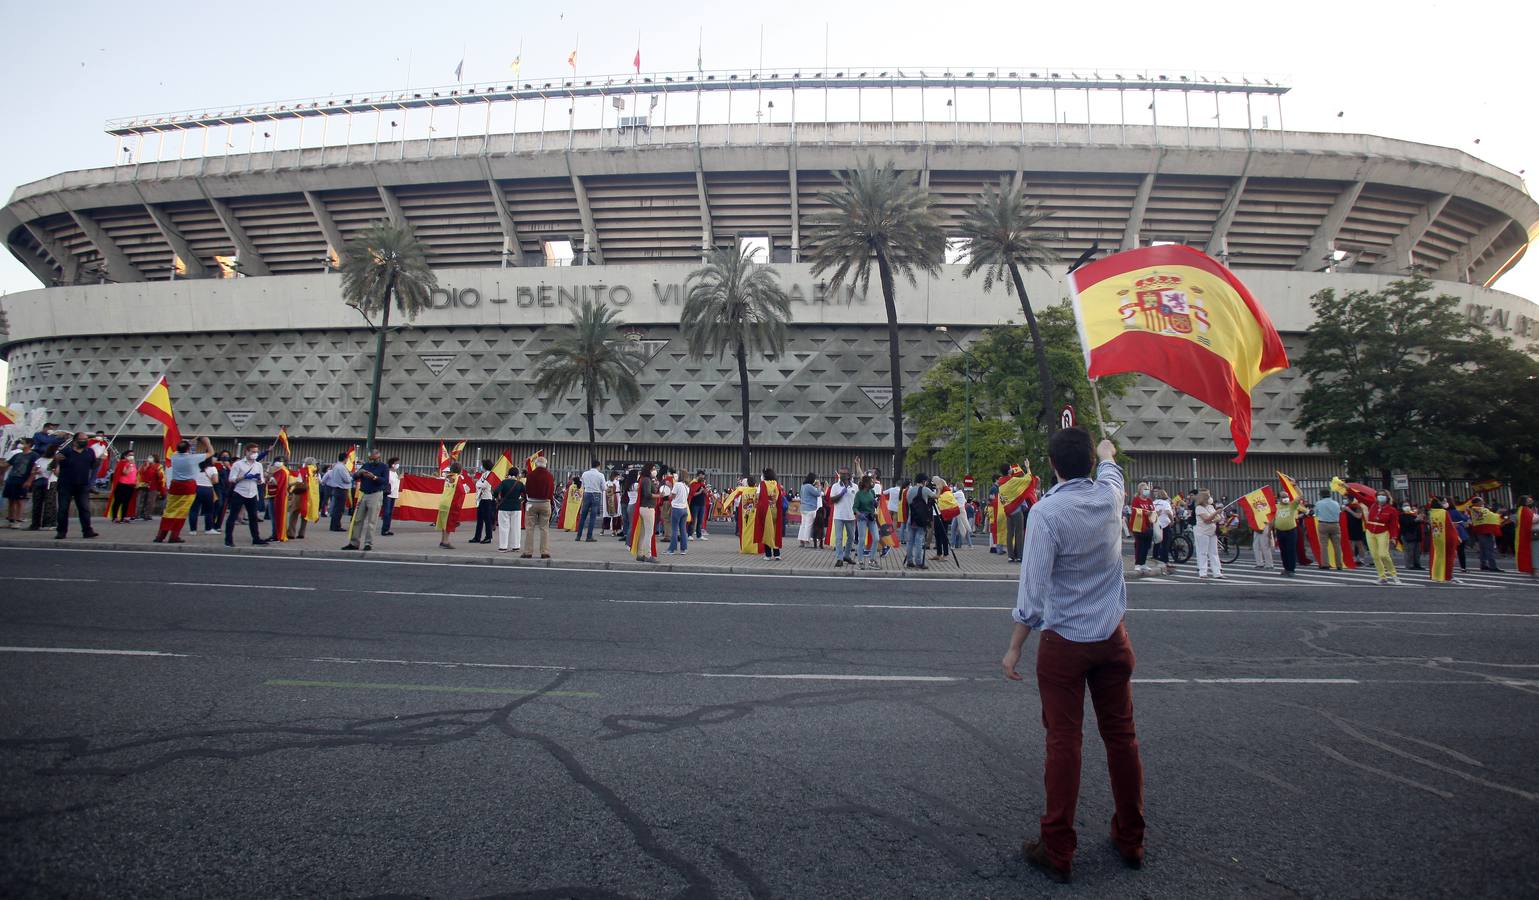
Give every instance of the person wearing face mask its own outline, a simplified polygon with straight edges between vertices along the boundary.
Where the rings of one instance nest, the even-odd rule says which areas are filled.
[[[1501,516],[1485,504],[1482,497],[1476,496],[1470,502],[1471,529],[1475,536],[1480,556],[1480,567],[1482,571],[1502,572],[1497,563],[1496,542],[1501,530]]]
[[[224,529],[226,546],[234,547],[233,534],[240,514],[244,511],[254,547],[268,544],[259,534],[259,512],[258,503],[261,487],[264,481],[263,464],[259,462],[260,448],[255,444],[247,444],[242,458],[231,466],[227,479],[232,486],[225,518]]]
[[[393,536],[391,528],[394,508],[399,498],[401,481],[399,456],[387,459],[387,465],[389,469],[389,486],[383,500],[381,536]]]
[[[135,490],[138,482],[139,472],[132,449],[126,452],[115,466],[110,477],[111,492],[108,513],[109,521],[116,523],[126,523],[135,517]]]
[[[1407,498],[1401,507],[1399,515],[1400,538],[1404,548],[1405,568],[1413,571],[1422,569],[1421,561],[1422,531],[1425,519]]]
[[[1152,543],[1153,519],[1154,506],[1149,482],[1140,482],[1134,495],[1128,505],[1127,527],[1133,538],[1135,561],[1135,572],[1140,576],[1152,573],[1146,564]]]
[[[1384,491],[1380,491],[1371,505],[1364,506],[1360,500],[1356,502],[1363,524],[1366,542],[1377,571],[1379,584],[1401,584],[1393,562],[1392,549],[1400,534],[1399,511],[1393,502],[1393,497]]]
[[[381,459],[381,451],[376,447],[369,450],[367,462],[360,466],[355,474],[359,492],[348,531],[349,539],[343,550],[359,550],[372,551],[372,538],[376,520],[380,515],[382,500],[389,487],[389,468]]]
[[[55,540],[67,538],[70,503],[74,503],[84,538],[95,538],[98,533],[91,528],[90,495],[98,460],[96,453],[91,449],[86,432],[76,432],[68,444],[59,448],[55,454],[55,464],[58,475],[56,486],[58,508]]]
[[[199,437],[198,452],[193,452],[192,442],[181,440],[168,460],[169,482],[166,503],[154,542],[182,543],[181,533],[197,496],[197,485],[196,478],[199,467],[212,453],[211,445],[206,437]]]

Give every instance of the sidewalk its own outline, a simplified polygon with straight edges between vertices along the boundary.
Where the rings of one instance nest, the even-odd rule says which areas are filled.
[[[159,521],[119,524],[93,518],[97,539],[80,538],[78,521],[71,520],[69,538],[56,541],[51,527],[40,531],[0,528],[0,545],[135,550],[193,553],[236,553],[256,555],[323,558],[375,558],[394,561],[533,566],[560,568],[768,575],[998,579],[1016,579],[1019,569],[1002,554],[989,554],[985,538],[954,553],[954,560],[929,561],[927,570],[903,569],[901,549],[890,552],[879,570],[860,570],[850,566],[835,568],[833,550],[800,549],[794,537],[787,538],[780,562],[738,552],[738,541],[727,523],[717,522],[708,541],[691,541],[688,555],[667,555],[665,541],[659,540],[657,564],[638,563],[615,537],[595,534],[595,542],[576,541],[572,532],[551,532],[551,560],[522,559],[517,551],[499,552],[493,544],[470,544],[475,525],[461,525],[452,538],[453,549],[438,548],[438,533],[425,523],[397,522],[392,536],[376,536],[372,552],[343,551],[347,534],[331,532],[327,519],[309,524],[306,539],[252,547],[248,527],[243,523],[236,529],[234,549],[224,546],[222,534],[183,534],[184,545],[153,544]],[[271,523],[262,522],[260,531],[265,538],[270,532]]]

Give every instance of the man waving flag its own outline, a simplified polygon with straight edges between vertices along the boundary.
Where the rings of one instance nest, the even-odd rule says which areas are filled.
[[[1243,460],[1249,445],[1251,426],[1251,391],[1265,376],[1289,367],[1284,347],[1267,314],[1238,278],[1217,260],[1187,246],[1157,246],[1126,251],[1083,266],[1069,275],[1081,340],[1090,378],[1132,372],[1149,375],[1227,415],[1237,452],[1234,462]]]

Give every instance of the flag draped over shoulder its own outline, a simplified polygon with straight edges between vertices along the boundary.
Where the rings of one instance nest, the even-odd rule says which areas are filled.
[[[1457,555],[1459,541],[1457,531],[1448,511],[1439,507],[1428,510],[1429,556],[1429,577],[1432,582],[1446,582],[1452,580],[1454,563]]]
[[[1245,520],[1252,531],[1262,531],[1276,518],[1277,504],[1275,494],[1269,485],[1242,496],[1238,505]]]
[[[1039,479],[1034,475],[1028,475],[1020,466],[1011,466],[1009,474],[998,481],[999,497],[1005,515],[1012,515],[1027,501],[1035,502]]]
[[[137,406],[135,411],[161,423],[163,427],[164,456],[168,457],[175,449],[182,437],[178,428],[169,391],[169,384],[166,376],[162,376],[152,387],[144,398]]]
[[[1089,378],[1133,372],[1149,375],[1199,400],[1228,416],[1239,463],[1247,452],[1251,430],[1251,390],[1265,377],[1289,366],[1284,346],[1265,311],[1238,278],[1217,260],[1187,246],[1157,246],[1121,252],[1086,265],[1068,275]]]
[[[942,520],[948,523],[960,515],[962,511],[955,495],[947,486],[937,495],[936,504]]]

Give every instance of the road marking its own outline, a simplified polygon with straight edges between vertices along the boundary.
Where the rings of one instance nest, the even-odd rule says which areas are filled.
[[[537,597],[518,595],[505,595],[458,593],[374,590],[354,589],[336,589],[340,591],[378,595],[401,596],[439,597],[452,598],[493,599],[520,600],[538,600],[542,598]]]
[[[314,687],[340,689],[379,690],[444,693],[492,694],[525,696],[538,694],[544,696],[594,698],[602,695],[592,692],[570,691],[543,691],[535,689],[524,689],[466,686],[347,682],[286,679],[269,679],[263,683],[268,686],[301,687]]]
[[[904,682],[951,683],[972,680],[959,677],[930,676],[885,675],[827,674],[806,673],[802,674],[755,674],[733,673],[690,673],[696,677],[778,680],[866,681],[875,682]]]
[[[215,588],[231,588],[250,589],[267,591],[271,590],[313,592],[319,589],[315,587],[301,586],[281,586],[261,584],[223,583],[175,582],[163,582],[169,586],[210,587]]]
[[[15,576],[7,576],[7,581],[25,581],[48,582],[71,582],[91,583],[99,581],[98,579],[88,578],[35,577]]]
[[[1203,684],[1312,684],[1353,685],[1360,684],[1360,680],[1349,678],[1308,678],[1286,677],[1222,677],[1220,678],[1193,678],[1193,682]]]
[[[413,660],[399,659],[322,657],[320,658],[303,658],[298,661],[325,663],[358,664],[381,664],[414,665],[453,668],[523,669],[534,670],[571,671],[570,667],[542,665],[526,665],[516,664]]]
[[[185,654],[157,651],[83,648],[26,647],[17,646],[0,647],[0,652],[11,653],[74,654],[144,657],[169,657],[186,658],[190,655]]]

